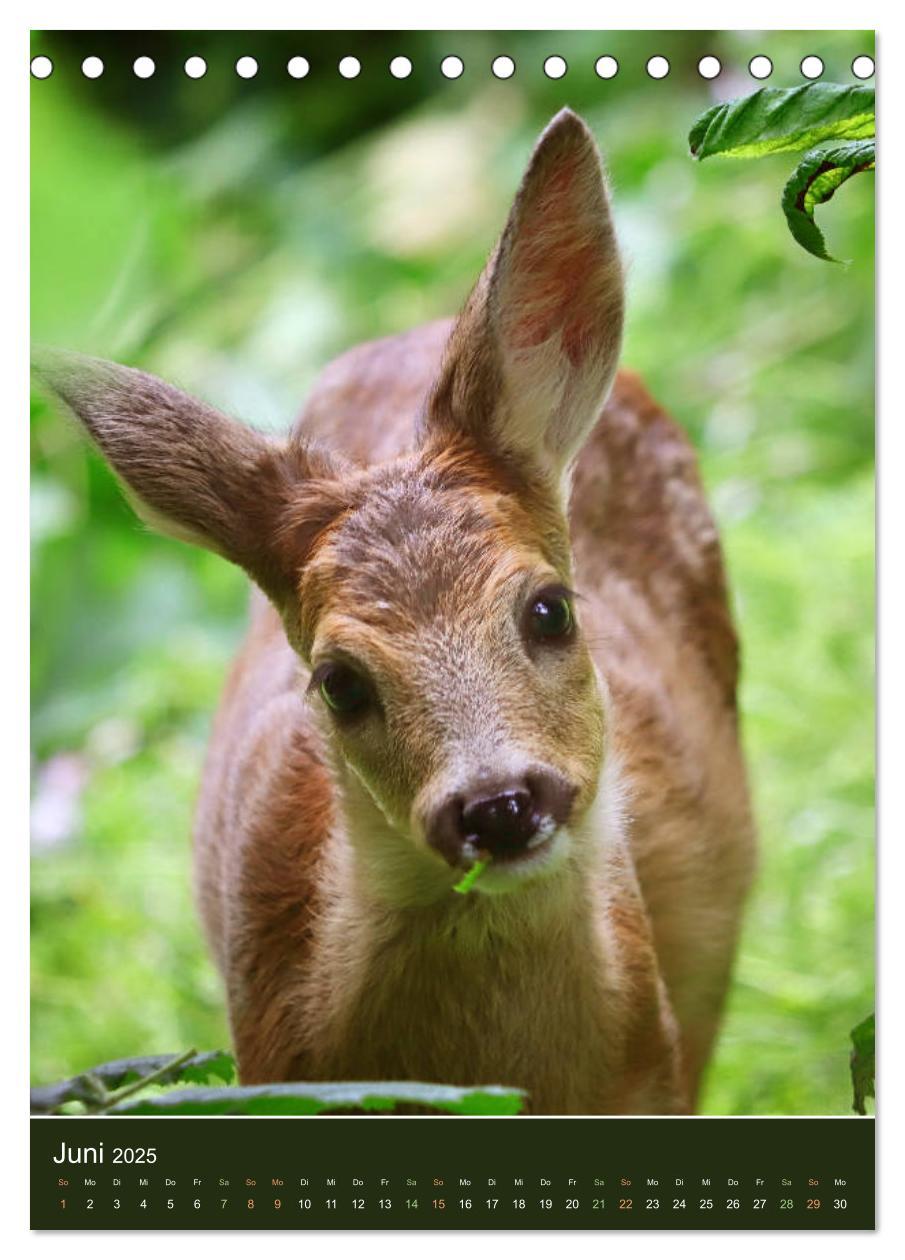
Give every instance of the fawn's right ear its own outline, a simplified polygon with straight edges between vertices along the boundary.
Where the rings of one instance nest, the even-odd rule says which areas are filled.
[[[287,519],[299,516],[297,498],[305,479],[327,470],[311,468],[311,454],[302,447],[270,438],[236,422],[149,374],[97,359],[45,349],[34,356],[33,367],[38,378],[75,415],[118,476],[138,515],[155,530],[217,552],[244,569],[280,609],[292,592],[300,554],[286,539]]]
[[[539,138],[501,237],[452,333],[422,425],[422,436],[467,434],[472,440],[562,485],[606,398],[616,370],[622,335],[624,281],[599,154],[591,132],[576,114],[563,109]]]

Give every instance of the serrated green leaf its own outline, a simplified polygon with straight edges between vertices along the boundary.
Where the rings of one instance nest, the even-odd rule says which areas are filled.
[[[827,251],[824,238],[814,219],[814,208],[830,199],[840,185],[854,175],[875,168],[875,144],[873,140],[853,141],[808,153],[798,165],[784,188],[782,199],[782,206],[792,235],[809,253],[822,260],[837,261]]]
[[[866,1114],[865,1101],[866,1097],[875,1097],[875,1016],[872,1014],[855,1028],[850,1034],[853,1045],[850,1062],[853,1092],[853,1109],[860,1115]]]
[[[525,1095],[520,1089],[498,1086],[458,1087],[436,1084],[405,1082],[340,1082],[336,1083],[287,1083],[214,1089],[189,1089],[129,1099],[111,1109],[110,1114],[123,1115],[317,1115],[328,1111],[345,1110],[389,1112],[400,1106],[413,1106],[460,1115],[516,1115],[522,1110]]]
[[[68,1102],[81,1102],[90,1107],[99,1103],[102,1090],[109,1093],[158,1072],[176,1059],[177,1055],[154,1055],[111,1061],[93,1068],[75,1077],[31,1090],[31,1111],[36,1114],[53,1111]],[[185,1081],[202,1085],[218,1079],[227,1085],[236,1078],[235,1062],[230,1054],[224,1051],[214,1051],[196,1055],[156,1079],[159,1084],[175,1084]]]
[[[223,1050],[209,1052],[195,1057],[183,1065],[174,1080],[182,1080],[200,1085],[219,1080],[229,1086],[237,1077],[235,1060],[231,1054]],[[169,1083],[169,1073],[162,1083]]]
[[[699,160],[716,155],[744,158],[809,148],[824,141],[870,138],[875,133],[875,98],[873,89],[862,85],[845,85],[829,83],[809,83],[793,89],[763,88],[746,97],[714,106],[698,118],[688,136],[692,155]]]

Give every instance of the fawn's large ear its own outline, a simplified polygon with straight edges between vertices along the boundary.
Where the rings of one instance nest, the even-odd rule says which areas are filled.
[[[211,549],[244,568],[279,607],[293,588],[292,551],[280,536],[294,491],[309,473],[304,449],[271,439],[236,422],[149,374],[85,356],[44,350],[34,356],[34,373],[75,415],[118,476],[138,515],[159,532]]]
[[[559,479],[568,470],[597,417],[615,375],[622,335],[624,283],[599,155],[593,137],[581,119],[564,109],[541,135],[513,205],[505,230],[452,334],[424,421],[426,434],[439,429],[467,431],[472,438],[524,460]]]

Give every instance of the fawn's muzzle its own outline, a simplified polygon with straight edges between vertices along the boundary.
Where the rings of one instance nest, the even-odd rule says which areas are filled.
[[[428,842],[454,867],[473,860],[480,853],[488,853],[497,861],[513,860],[543,845],[567,819],[577,790],[551,771],[533,772],[521,780],[501,782],[483,781],[471,791],[454,795],[436,811],[427,829]]]

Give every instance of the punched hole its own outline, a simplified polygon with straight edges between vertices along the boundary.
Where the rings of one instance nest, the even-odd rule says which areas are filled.
[[[860,79],[867,79],[872,77],[875,72],[875,64],[873,58],[867,55],[863,55],[855,58],[852,64],[852,71],[855,76]]]

